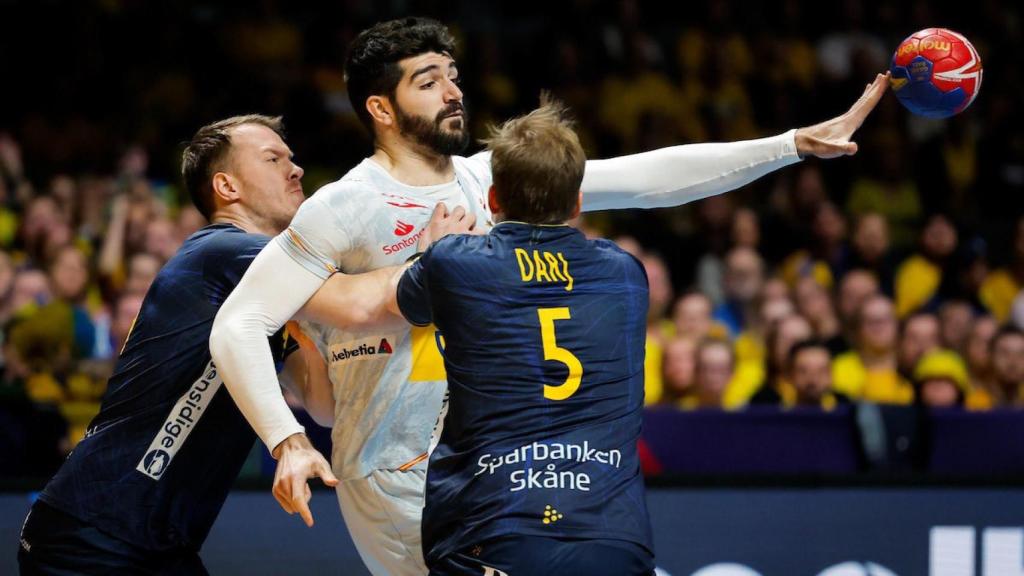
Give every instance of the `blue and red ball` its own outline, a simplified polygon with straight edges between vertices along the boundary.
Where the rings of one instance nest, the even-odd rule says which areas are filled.
[[[946,118],[959,113],[968,107],[976,98],[982,82],[982,63],[977,51],[963,35],[944,28],[928,28],[915,33],[903,41],[894,53],[891,64],[890,86],[901,103],[912,113],[931,118]]]

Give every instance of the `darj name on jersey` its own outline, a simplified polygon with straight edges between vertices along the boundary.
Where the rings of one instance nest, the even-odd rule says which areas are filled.
[[[522,282],[565,282],[565,291],[573,291],[573,278],[569,271],[569,263],[561,252],[555,253],[534,249],[530,252],[522,248],[514,248]]]

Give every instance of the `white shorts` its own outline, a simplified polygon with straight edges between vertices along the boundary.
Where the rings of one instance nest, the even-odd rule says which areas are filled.
[[[336,488],[342,515],[355,545],[363,561],[374,576],[423,576],[429,573],[422,554],[421,524],[426,474],[425,464],[406,471],[392,470],[375,470],[367,477],[341,482]]]

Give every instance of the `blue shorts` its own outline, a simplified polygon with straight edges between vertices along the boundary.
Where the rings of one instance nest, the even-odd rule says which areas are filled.
[[[619,576],[648,576],[654,573],[654,555],[642,546],[630,542],[615,540],[578,540],[519,535],[495,538],[460,550],[430,564],[430,576],[531,576],[541,574],[575,574]]]
[[[21,576],[121,575],[209,576],[198,554],[192,550],[180,550],[160,552],[146,551],[105,533],[37,499],[32,507],[19,539],[18,561]]]

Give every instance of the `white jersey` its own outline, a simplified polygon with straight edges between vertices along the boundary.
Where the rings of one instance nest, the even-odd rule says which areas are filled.
[[[378,329],[322,328],[313,331],[328,365],[335,399],[335,421],[332,434],[334,473],[342,480],[364,477],[374,470],[408,469],[425,460],[447,383],[434,327],[405,328],[393,332]],[[302,267],[324,280],[337,270],[351,275],[402,263],[415,252],[420,235],[438,201],[452,209],[460,205],[477,216],[477,225],[487,229],[493,221],[486,202],[492,179],[489,152],[470,157],[452,157],[456,179],[443,185],[420,187],[401,184],[376,162],[367,158],[339,180],[320,189],[301,206],[290,227],[275,240]],[[779,136],[735,143],[686,145],[606,160],[587,161],[582,187],[584,210],[674,206],[737,188],[774,170],[798,161],[794,137],[795,129]]]
[[[335,400],[335,422],[332,432],[334,473],[342,480],[366,476],[374,470],[407,469],[425,460],[431,433],[441,408],[447,385],[434,327],[414,327],[388,331],[372,328],[337,328],[303,323],[304,330],[315,340],[327,363]],[[457,177],[449,183],[433,186],[409,186],[396,181],[383,167],[367,158],[341,179],[320,189],[302,205],[288,232],[278,237],[285,250],[303,266],[324,278],[336,269],[351,275],[401,263],[416,252],[418,241],[436,204],[443,201],[450,210],[459,206],[476,215],[478,224],[489,229],[491,216],[485,198],[491,182],[489,155],[485,153],[468,158],[452,157]]]

